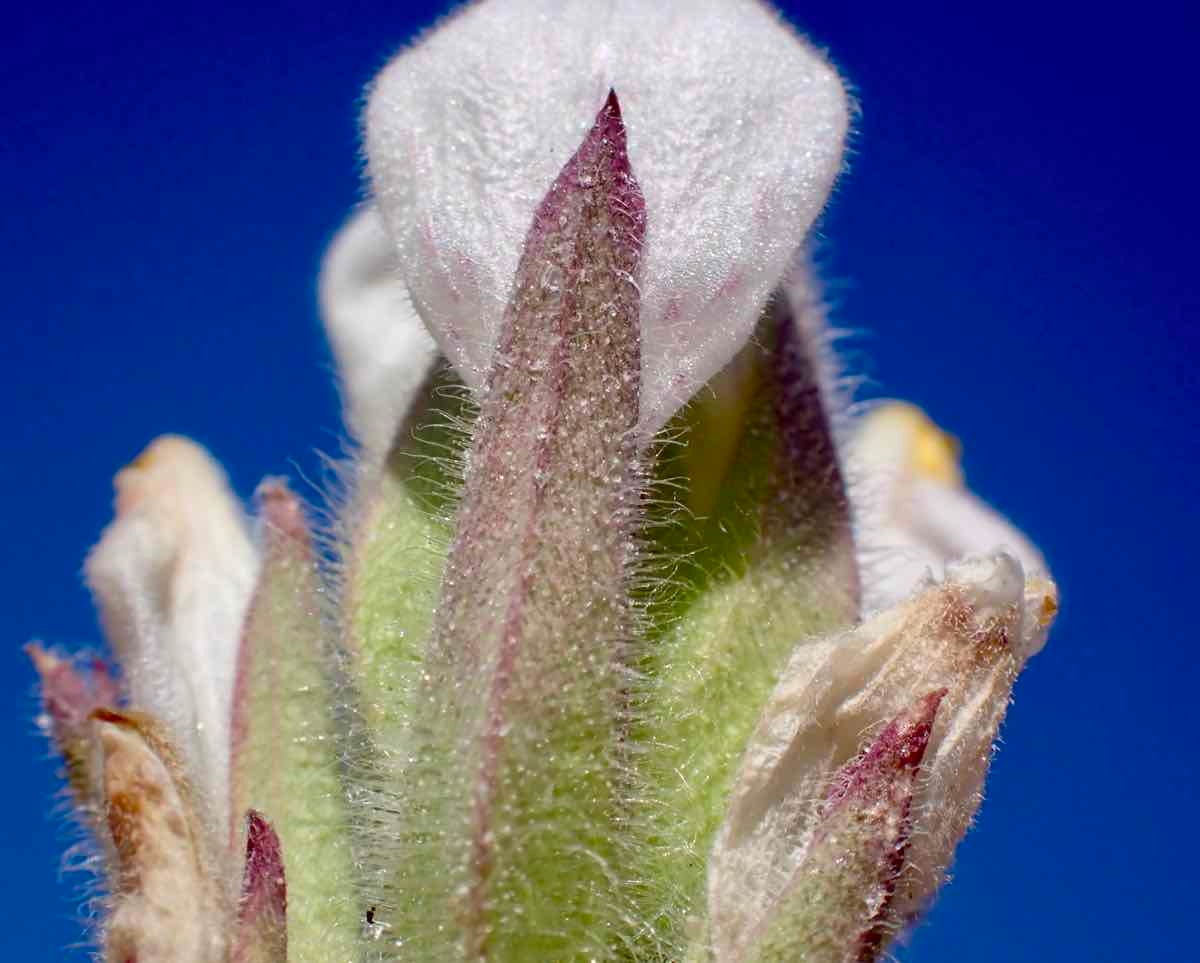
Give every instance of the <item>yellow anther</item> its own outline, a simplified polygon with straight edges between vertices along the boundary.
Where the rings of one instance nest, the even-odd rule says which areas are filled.
[[[959,486],[964,482],[960,465],[961,447],[957,439],[937,426],[920,407],[904,402],[891,402],[876,409],[870,416],[875,428],[894,437],[905,439],[909,468],[915,476],[950,486]]]
[[[914,440],[912,456],[914,469],[917,475],[951,486],[957,486],[963,484],[963,477],[960,465],[961,447],[957,439],[943,431],[927,417]]]

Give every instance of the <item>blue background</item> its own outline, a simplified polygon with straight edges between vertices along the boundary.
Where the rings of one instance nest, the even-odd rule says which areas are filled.
[[[916,399],[965,442],[969,479],[1040,542],[1059,577],[1065,608],[1049,645],[1021,679],[978,829],[961,847],[955,879],[901,958],[907,961],[1160,960],[1192,958],[1197,867],[1196,611],[1197,319],[1193,52],[1197,32],[1179,7],[1148,0],[1108,16],[1092,5],[1011,2],[949,11],[925,5],[814,0],[789,9],[854,82],[863,110],[850,168],[824,224],[825,260],[839,323],[857,330],[848,360],[873,379],[866,391]],[[58,783],[33,724],[32,674],[19,648],[32,637],[71,645],[99,638],[78,571],[83,554],[109,516],[109,477],[159,431],[193,434],[224,460],[243,495],[267,472],[321,481],[317,450],[336,451],[340,418],[314,306],[315,271],[324,242],[360,194],[355,115],[361,88],[398,44],[436,12],[438,4],[345,2],[325,5],[27,4],[8,9],[0,52],[0,255],[4,269],[0,587],[0,757],[8,771],[0,808],[0,896],[8,957],[27,961],[82,960],[75,895],[82,874],[59,872],[68,830],[51,810]]]

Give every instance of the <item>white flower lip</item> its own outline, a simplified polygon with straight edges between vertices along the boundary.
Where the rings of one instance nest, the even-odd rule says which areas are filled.
[[[642,434],[651,434],[728,360],[748,337],[766,300],[782,281],[839,173],[848,118],[847,99],[837,73],[760,0],[606,0],[491,0],[466,7],[390,64],[375,82],[366,116],[366,140],[372,186],[414,304],[446,354],[473,388],[483,385],[525,237],[536,205],[585,134],[610,88],[621,98],[633,170],[645,194],[648,225],[641,270]]]
[[[903,402],[888,402],[867,413],[858,423],[847,448],[851,494],[856,516],[856,538],[864,580],[864,612],[882,611],[908,598],[925,584],[946,574],[948,564],[967,556],[1005,552],[1017,559],[1027,574],[1048,576],[1048,567],[1041,553],[1014,525],[964,486],[957,442],[941,430],[920,408]]]
[[[337,362],[346,423],[357,440],[369,452],[385,455],[401,420],[435,361],[437,348],[414,309],[406,287],[399,276],[395,252],[375,208],[366,207],[355,213],[337,233],[323,261],[319,286],[321,314]]]
[[[223,471],[202,447],[180,436],[159,437],[114,479],[116,515],[85,562],[85,577],[99,608],[105,632],[126,675],[131,706],[161,719],[177,746],[216,826],[227,824],[229,740],[233,679],[242,623],[257,577],[258,557],[248,535],[241,509],[228,487]]]

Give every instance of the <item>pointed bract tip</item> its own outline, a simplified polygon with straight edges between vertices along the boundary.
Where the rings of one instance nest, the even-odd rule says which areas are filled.
[[[35,669],[44,681],[55,669],[64,664],[62,660],[46,650],[37,642],[29,642],[22,648],[33,664]]]
[[[275,830],[264,816],[256,810],[250,808],[246,815],[247,832],[246,843],[246,863],[242,894],[247,895],[259,889],[271,893],[273,902],[281,909],[286,903],[286,885],[281,842]]]
[[[32,642],[23,647],[40,679],[42,700],[45,710],[56,722],[72,725],[85,721],[97,706],[116,706],[119,700],[118,687],[107,666],[99,659],[93,660],[89,670],[80,671],[71,660],[61,658],[43,648],[39,643]]]
[[[899,764],[908,768],[915,768],[920,765],[928,745],[938,710],[949,691],[947,687],[942,687],[929,693],[919,700],[908,712],[894,720],[895,735],[891,750],[891,754]]]
[[[84,722],[96,704],[86,678],[76,671],[71,664],[47,651],[35,642],[25,645],[25,652],[30,658],[39,677],[41,702],[47,717],[57,726],[73,727]]]
[[[575,160],[579,159],[581,152],[585,151],[590,143],[597,141],[610,141],[612,146],[612,155],[610,161],[613,169],[620,172],[632,180],[630,163],[627,151],[627,130],[623,118],[620,103],[615,90],[610,88],[609,92],[595,119],[591,129],[575,156]],[[629,185],[636,191],[635,209],[644,217],[644,201],[642,197],[640,185],[633,183]]]
[[[268,821],[257,810],[251,809],[246,812],[247,833],[241,904],[239,912],[238,929],[232,963],[283,963],[287,958],[287,890],[281,844],[278,836]]]
[[[615,88],[610,88],[604,106],[604,110],[617,121],[621,121],[622,119],[620,103]]]
[[[273,529],[288,537],[296,539],[307,539],[307,526],[301,501],[290,488],[286,479],[272,477],[263,480],[256,490],[255,495],[263,521]]]

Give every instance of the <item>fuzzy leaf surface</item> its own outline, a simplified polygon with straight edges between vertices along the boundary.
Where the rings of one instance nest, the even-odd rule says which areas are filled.
[[[357,912],[352,900],[352,867],[345,802],[339,774],[336,735],[329,710],[333,700],[329,676],[330,656],[323,639],[317,568],[301,504],[282,482],[268,481],[258,490],[264,525],[265,559],[244,627],[234,698],[232,763],[232,809],[238,821],[230,826],[232,849],[239,852],[238,839],[247,810],[255,810],[271,822],[272,835],[279,834],[293,909],[287,919],[293,963],[320,963],[352,957],[357,934]],[[270,841],[260,832],[258,842],[266,846]],[[257,829],[255,818],[249,819],[249,831]]]

